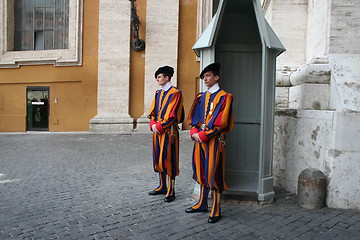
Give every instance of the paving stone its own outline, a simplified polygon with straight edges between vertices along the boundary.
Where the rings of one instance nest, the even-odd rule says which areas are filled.
[[[0,180],[18,179],[14,181],[0,184],[0,240],[41,239],[78,239],[198,239],[330,239],[334,236],[338,239],[360,239],[360,210],[323,209],[313,210],[304,209],[298,206],[296,196],[281,189],[275,188],[276,196],[274,203],[270,205],[243,204],[227,201],[222,204],[222,219],[216,224],[207,224],[208,213],[188,214],[183,211],[196,202],[191,197],[194,185],[190,161],[192,143],[186,132],[180,134],[181,139],[180,162],[180,175],[176,180],[176,200],[171,203],[165,203],[162,196],[150,196],[146,193],[158,185],[157,175],[152,169],[150,134],[116,135],[100,135],[71,133],[61,134],[52,133],[0,134]]]

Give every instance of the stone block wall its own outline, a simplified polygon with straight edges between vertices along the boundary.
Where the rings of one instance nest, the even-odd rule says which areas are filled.
[[[329,31],[330,31],[329,46],[329,54],[360,54],[360,26],[359,28],[360,20],[360,1],[353,1],[335,0],[331,0],[331,13]]]
[[[327,205],[330,207],[334,207],[360,209],[360,190],[359,186],[360,178],[360,153],[359,149],[360,123],[360,113],[356,112],[335,112],[332,131],[333,131],[333,135],[331,147],[327,153],[328,181],[328,190]]]
[[[273,166],[275,185],[283,187],[291,192],[296,193],[299,173],[306,168],[316,168],[324,172],[327,178],[327,194],[326,203],[328,207],[360,209],[360,191],[358,186],[360,166],[359,162],[360,158],[360,125],[360,59],[359,48],[360,2],[335,0],[331,1],[302,0],[294,1],[277,1],[265,0],[268,20],[287,49],[278,59],[276,90],[276,104],[274,150],[274,159]],[[296,41],[290,41],[299,36],[303,33],[303,46]],[[289,21],[284,21],[292,16],[302,16]],[[301,50],[306,54],[301,59]]]
[[[338,111],[353,112],[360,112],[360,66],[360,54],[331,54],[329,58],[331,72],[330,95],[330,108]]]
[[[302,170],[309,168],[316,168],[323,172],[327,178],[327,194],[326,203],[328,207],[337,208],[348,208],[359,209],[360,205],[358,182],[360,181],[360,163],[359,165],[360,154],[358,146],[359,142],[356,136],[360,136],[360,117],[358,113],[348,113],[331,111],[303,110],[284,109],[276,111],[275,123],[274,148],[274,161],[273,166],[274,172],[275,185],[283,187],[293,193],[297,193],[298,177]]]

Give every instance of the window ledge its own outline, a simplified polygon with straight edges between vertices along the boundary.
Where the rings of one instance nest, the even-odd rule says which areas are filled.
[[[82,65],[82,61],[81,51],[77,50],[74,51],[70,49],[62,49],[60,50],[48,50],[26,51],[11,51],[3,53],[0,57],[0,68],[18,68],[22,65],[33,65],[52,64],[56,66],[78,66]]]

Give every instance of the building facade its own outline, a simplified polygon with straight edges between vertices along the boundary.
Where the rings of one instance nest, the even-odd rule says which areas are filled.
[[[130,133],[138,131],[148,131],[146,114],[157,86],[153,75],[157,68],[164,65],[171,65],[176,69],[172,83],[183,91],[185,112],[187,113],[194,97],[200,88],[199,80],[200,62],[191,48],[212,18],[219,1],[197,0],[142,0],[130,1],[108,0],[5,0],[0,3],[0,106],[0,132],[22,132],[34,130],[42,130],[54,132],[71,131],[89,131],[93,133]],[[357,186],[360,179],[359,149],[360,119],[360,80],[359,76],[360,50],[360,3],[353,1],[331,0],[261,0],[261,4],[266,18],[288,50],[277,59],[276,90],[276,104],[273,171],[276,185],[296,193],[298,176],[305,168],[317,168],[325,173],[328,181],[327,194],[327,206],[341,208],[360,208],[360,190]],[[145,49],[136,51],[132,46],[137,37],[145,41]],[[139,21],[138,28],[134,28],[134,9]],[[183,123],[182,128],[187,129],[187,125]]]
[[[146,116],[153,94],[158,87],[153,75],[157,68],[164,65],[172,65],[175,69],[175,74],[172,80],[173,84],[183,90],[185,110],[188,110],[198,89],[199,63],[191,48],[202,29],[212,17],[212,1],[151,1],[139,0],[135,1],[83,0],[31,0],[23,1],[7,0],[0,4],[1,30],[0,47],[0,132],[22,132],[34,130],[57,131],[90,131],[94,133],[120,133],[146,130],[147,120]],[[141,51],[134,51],[133,44],[135,35],[132,20],[132,1],[140,22],[136,36],[145,41],[146,47]],[[201,20],[198,27],[198,15]]]
[[[0,131],[13,132],[23,132],[29,130],[67,131],[88,131],[89,120],[96,114],[97,99],[96,101],[98,62],[98,8],[97,1],[70,0],[56,1],[21,1],[7,0],[1,2],[0,49]]]
[[[359,135],[360,131],[360,79],[359,75],[360,55],[360,2],[336,0],[329,1],[321,0],[306,0],[286,1],[264,0],[262,6],[267,19],[288,50],[278,58],[277,81],[277,107],[275,121],[274,170],[275,184],[283,187],[296,194],[299,174],[306,168],[315,168],[324,172],[327,177],[327,206],[338,208],[360,208],[360,189],[357,185],[360,180],[360,147]]]

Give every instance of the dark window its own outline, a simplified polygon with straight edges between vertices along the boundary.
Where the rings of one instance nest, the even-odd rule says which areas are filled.
[[[58,49],[68,49],[69,17],[69,0],[14,0],[15,30],[14,36],[15,42],[15,51],[43,50]]]

